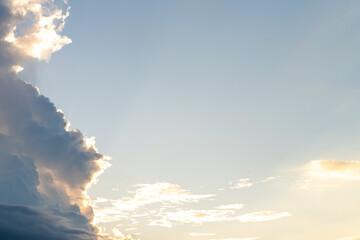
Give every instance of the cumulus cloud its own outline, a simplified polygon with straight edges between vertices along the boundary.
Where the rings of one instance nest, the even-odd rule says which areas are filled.
[[[8,2],[12,13],[12,14],[23,21],[31,23],[26,29],[21,29],[21,31],[17,31],[17,26],[13,26],[4,38],[5,41],[9,42],[21,52],[31,57],[41,60],[49,60],[52,53],[59,51],[64,46],[71,43],[71,39],[65,36],[61,36],[60,32],[62,31],[67,17],[69,16],[69,6],[64,13],[63,9],[58,9],[56,5],[51,1],[47,0],[13,0]]]
[[[78,130],[70,130],[68,121],[49,99],[41,95],[38,89],[18,78],[17,74],[22,68],[18,63],[32,57],[42,60],[48,60],[52,54],[71,41],[60,35],[65,20],[68,15],[68,7],[63,11],[57,8],[54,1],[46,0],[0,0],[0,204],[0,238],[11,239],[96,239],[96,229],[91,225],[93,214],[86,191],[96,178],[108,165],[105,158],[95,147],[92,139],[87,138]],[[18,24],[22,24],[22,29],[17,29]]]

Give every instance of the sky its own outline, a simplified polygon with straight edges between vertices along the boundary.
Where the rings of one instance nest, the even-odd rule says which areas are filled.
[[[0,219],[11,219],[10,224],[0,220],[0,234],[10,239],[199,240],[320,240],[360,240],[360,216],[358,187],[360,183],[360,124],[359,43],[360,5],[359,1],[217,1],[213,0],[181,1],[96,1],[0,0]],[[32,231],[27,225],[28,220],[36,223]],[[48,232],[36,229],[53,229]]]

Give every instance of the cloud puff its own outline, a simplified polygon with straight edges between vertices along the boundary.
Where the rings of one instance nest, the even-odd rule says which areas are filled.
[[[360,161],[349,161],[329,160],[315,160],[311,161],[307,168],[308,174],[312,177],[319,179],[331,179],[354,180],[360,180]]]
[[[233,189],[238,189],[245,188],[253,186],[254,185],[250,182],[250,178],[240,178],[237,183],[233,184],[231,181],[230,184],[231,185],[230,188]]]
[[[52,53],[59,51],[64,46],[71,43],[71,39],[65,36],[61,36],[60,33],[63,29],[66,19],[69,15],[69,7],[67,7],[65,13],[55,5],[53,1],[45,0],[14,0],[9,2],[9,6],[13,15],[25,22],[30,24],[26,29],[22,29],[21,34],[17,31],[17,26],[13,26],[3,39],[11,44],[24,54],[39,60],[49,60]]]

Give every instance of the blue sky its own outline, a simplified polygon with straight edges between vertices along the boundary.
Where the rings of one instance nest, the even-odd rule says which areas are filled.
[[[107,224],[110,229],[116,225],[124,234],[132,234],[132,225],[143,239],[238,239],[257,236],[261,239],[335,239],[358,234],[355,222],[357,210],[352,210],[358,196],[352,196],[357,183],[314,183],[316,190],[303,190],[310,180],[304,175],[310,162],[317,159],[344,161],[359,160],[360,122],[359,46],[360,4],[356,1],[179,1],[74,1],[69,2],[71,9],[63,34],[72,38],[72,43],[53,55],[50,62],[29,62],[20,76],[35,85],[62,110],[74,129],[80,128],[87,136],[95,136],[100,152],[111,157],[111,166],[89,192],[92,199],[102,198],[107,203],[136,193],[127,190],[145,187],[133,185],[164,183],[174,184],[195,194],[204,195],[193,209],[206,209],[227,204],[245,204],[247,212],[255,212],[267,209],[277,212],[286,212],[292,215],[280,220],[250,224],[235,223],[229,220],[220,223],[180,224],[171,228],[149,227],[145,218],[135,223],[121,219],[123,226],[118,226],[116,221]],[[160,208],[161,200],[145,209],[139,209],[136,215]],[[346,203],[352,208],[343,206],[324,217],[340,201]],[[304,224],[311,232],[295,230],[298,224]],[[231,189],[237,182],[254,185]],[[195,236],[188,233],[209,232],[211,235]],[[205,194],[215,194],[211,201],[206,200]],[[336,190],[327,191],[330,185],[337,185]],[[323,230],[336,224],[333,232]]]
[[[92,0],[86,4],[74,0],[64,35],[72,37],[73,43],[54,56],[49,64],[41,62],[36,70],[37,82],[42,92],[51,98],[70,120],[74,128],[81,128],[87,135],[96,136],[99,148],[114,159],[114,167],[107,172],[122,170],[132,173],[120,181],[140,181],[151,178],[182,180],[178,172],[193,169],[197,172],[209,176],[222,169],[220,178],[232,178],[236,175],[257,172],[266,174],[267,169],[304,163],[310,158],[325,157],[335,151],[330,147],[347,140],[356,141],[356,127],[359,115],[357,108],[357,43],[359,35],[354,28],[358,20],[356,2],[339,3],[335,2],[307,1],[297,5],[284,2],[274,4],[236,1],[221,2],[216,1],[178,2],[151,1],[138,3],[127,1],[110,2],[104,5]],[[149,177],[147,164],[151,164],[154,176]],[[145,165],[143,170],[138,169],[138,164]],[[174,163],[177,169],[171,172]]]

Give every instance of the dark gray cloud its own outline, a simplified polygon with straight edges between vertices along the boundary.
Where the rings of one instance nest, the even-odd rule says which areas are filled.
[[[50,211],[46,211],[24,206],[17,206],[0,204],[0,238],[8,240],[87,240],[96,239],[94,232],[90,225],[86,226],[76,227],[67,220],[70,218],[59,216]],[[79,216],[80,218],[84,218],[83,216]]]
[[[93,213],[92,208],[85,203],[87,199],[84,192],[96,173],[101,170],[101,164],[104,158],[92,145],[88,145],[84,136],[79,130],[71,130],[67,128],[68,123],[64,116],[49,99],[41,95],[36,87],[19,79],[11,67],[29,58],[10,43],[5,41],[5,37],[13,27],[24,19],[13,13],[10,0],[0,0],[0,239],[23,239],[51,240],[56,239],[72,240],[83,239],[97,239],[97,230],[91,224]]]

